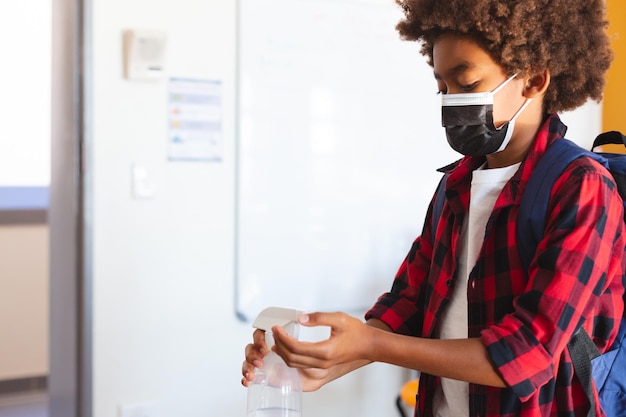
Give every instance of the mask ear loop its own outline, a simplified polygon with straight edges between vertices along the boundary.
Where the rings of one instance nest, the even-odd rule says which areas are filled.
[[[523,105],[522,105],[514,115],[509,121],[504,123],[503,125],[498,128],[495,130],[499,130],[503,127],[508,124],[514,123],[517,118],[527,107],[533,100],[532,98],[527,98]]]
[[[482,105],[493,105],[494,99],[494,95],[520,73],[517,73],[507,79],[492,91],[488,92],[469,93],[447,94],[441,95],[441,102],[443,107],[463,106]]]
[[[532,100],[532,98],[527,98],[523,105],[522,105],[510,120],[499,127],[496,128],[496,130],[500,130],[503,127],[508,124],[514,123],[515,120],[524,109],[529,105]],[[498,91],[499,91],[507,84],[516,77],[520,73],[515,73],[515,74],[506,80],[491,93],[495,95]],[[506,138],[505,141],[506,143]]]
[[[504,140],[499,148],[495,153],[499,152],[505,149],[508,144],[509,143],[513,133],[516,119],[527,106],[532,102],[533,98],[527,98],[525,102],[515,114],[510,121],[503,124],[498,130],[505,126],[508,126],[505,136]]]
[[[494,95],[498,92],[519,74],[520,73],[516,73],[510,77],[492,91],[491,94],[495,94]]]

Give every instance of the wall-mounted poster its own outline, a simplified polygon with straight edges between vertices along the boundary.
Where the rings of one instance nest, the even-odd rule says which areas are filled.
[[[169,79],[168,102],[168,160],[214,161],[218,162],[222,161],[224,149],[223,139],[222,86],[220,81],[177,78]]]

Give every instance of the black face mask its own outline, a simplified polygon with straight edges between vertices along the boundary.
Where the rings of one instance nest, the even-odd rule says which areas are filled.
[[[499,130],[495,126],[493,120],[493,104],[483,105],[442,106],[442,123],[445,128],[448,143],[455,151],[468,156],[482,156],[495,153],[505,148],[510,138],[509,132],[512,133],[513,129],[508,129],[511,122],[507,122]]]
[[[484,156],[504,150],[511,138],[514,128],[515,120],[530,102],[531,98],[527,100],[509,122],[499,128],[495,127],[493,119],[493,97],[497,92],[516,76],[516,74],[505,81],[492,92],[470,93],[442,95],[442,124],[445,128],[448,143],[455,151],[468,156]]]

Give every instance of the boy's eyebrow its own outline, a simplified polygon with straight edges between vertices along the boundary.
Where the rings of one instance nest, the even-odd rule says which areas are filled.
[[[446,73],[449,77],[453,77],[476,67],[476,65],[475,64],[468,61],[464,61],[462,62],[446,72]],[[441,76],[436,72],[434,72],[434,78],[437,80],[441,80]]]

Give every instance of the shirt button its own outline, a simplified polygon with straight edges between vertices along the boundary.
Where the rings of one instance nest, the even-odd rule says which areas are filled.
[[[474,280],[471,281],[471,286],[472,290],[474,290],[476,286],[476,281]]]
[[[453,281],[452,279],[448,279],[446,282],[446,284],[448,287],[452,287],[453,285]]]

